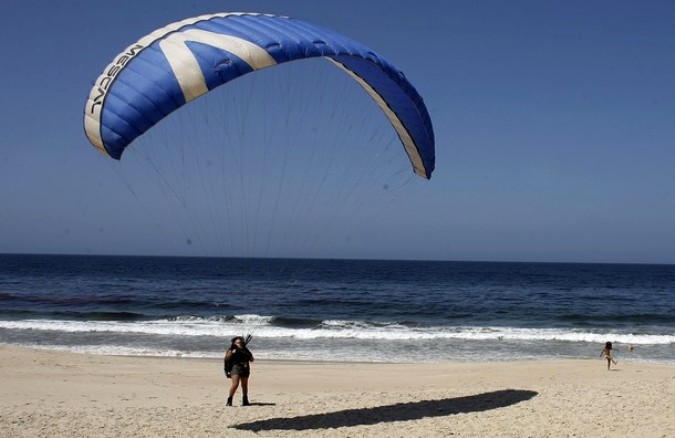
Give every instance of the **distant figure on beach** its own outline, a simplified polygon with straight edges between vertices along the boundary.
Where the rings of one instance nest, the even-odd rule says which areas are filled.
[[[231,386],[229,390],[229,395],[227,401],[227,406],[232,406],[232,399],[240,383],[242,388],[242,406],[249,406],[248,393],[248,382],[250,374],[250,362],[254,361],[253,355],[248,349],[244,338],[239,336],[232,338],[230,348],[226,351],[224,361],[224,370],[227,378],[231,378]]]
[[[607,368],[609,371],[610,367],[611,362],[612,363],[616,366],[617,362],[612,356],[612,342],[606,342],[605,346],[601,353],[601,357],[604,357],[607,361]]]

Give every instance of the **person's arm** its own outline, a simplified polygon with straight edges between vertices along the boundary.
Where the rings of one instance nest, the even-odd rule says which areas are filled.
[[[231,349],[228,349],[225,354],[224,359],[223,369],[226,377],[230,378],[231,365],[229,362],[232,356],[232,354]]]
[[[248,356],[248,360],[249,362],[253,362],[254,360],[253,354],[252,353],[248,348],[244,347],[244,353]]]

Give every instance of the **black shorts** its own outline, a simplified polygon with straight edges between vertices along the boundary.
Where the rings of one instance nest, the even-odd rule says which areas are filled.
[[[237,375],[241,377],[249,377],[250,375],[250,367],[246,364],[234,364],[232,368],[231,373],[233,375]]]

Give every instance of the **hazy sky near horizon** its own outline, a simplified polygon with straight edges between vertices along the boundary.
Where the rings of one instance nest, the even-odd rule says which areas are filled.
[[[324,246],[314,256],[325,257],[511,261],[675,263],[675,26],[675,3],[667,1],[420,1],[345,1],[341,2],[275,1],[122,1],[74,0],[62,2],[5,0],[0,5],[2,67],[0,74],[3,94],[0,104],[0,253],[139,254],[184,255],[184,251],[153,231],[153,224],[130,190],[120,186],[111,164],[91,147],[81,128],[84,102],[94,80],[117,53],[150,31],[181,19],[211,12],[246,11],[288,15],[330,28],[364,43],[400,67],[424,98],[435,127],[437,164],[433,178],[415,190],[415,202],[399,204],[406,210],[374,223],[356,218],[346,226],[360,227],[347,247]]]

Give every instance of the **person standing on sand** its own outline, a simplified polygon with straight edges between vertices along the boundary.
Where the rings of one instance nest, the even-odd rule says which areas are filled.
[[[617,366],[617,362],[612,356],[612,343],[610,342],[606,342],[605,346],[601,353],[601,357],[604,357],[607,361],[607,368],[609,371],[610,367],[610,362]]]
[[[242,336],[232,338],[230,348],[226,351],[224,361],[224,369],[227,378],[231,378],[231,384],[227,401],[227,406],[232,406],[232,399],[240,383],[242,388],[242,406],[249,406],[248,393],[248,382],[250,374],[250,362],[254,361],[253,355],[246,346],[246,342]]]

